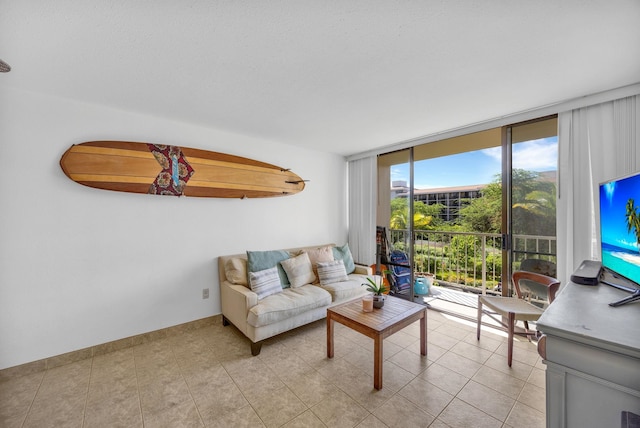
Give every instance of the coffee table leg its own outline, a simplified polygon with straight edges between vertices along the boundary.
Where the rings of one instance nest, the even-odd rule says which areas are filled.
[[[426,356],[427,354],[427,331],[426,324],[427,320],[426,311],[425,312],[424,317],[420,319],[420,349],[421,355]]]
[[[327,357],[329,358],[333,358],[334,354],[334,344],[333,340],[334,334],[334,323],[333,318],[332,320],[330,316],[327,316]]]
[[[378,390],[382,389],[383,367],[383,340],[380,335],[379,335],[374,338],[374,388]]]

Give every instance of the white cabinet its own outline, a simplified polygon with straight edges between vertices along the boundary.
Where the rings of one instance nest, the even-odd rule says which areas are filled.
[[[547,427],[621,427],[622,411],[640,415],[640,301],[615,308],[607,305],[624,297],[629,294],[602,284],[593,287],[568,283],[544,313],[537,324],[537,329],[543,332],[546,337],[540,349],[546,365],[546,407]]]

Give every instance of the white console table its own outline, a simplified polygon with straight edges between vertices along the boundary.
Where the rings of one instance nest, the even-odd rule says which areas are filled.
[[[640,301],[615,308],[607,304],[624,298],[628,293],[606,285],[588,286],[569,283],[562,290],[537,323],[537,327],[546,337],[539,342],[539,351],[546,363],[546,411],[547,427],[581,428],[586,427],[621,427],[622,411],[640,415]]]

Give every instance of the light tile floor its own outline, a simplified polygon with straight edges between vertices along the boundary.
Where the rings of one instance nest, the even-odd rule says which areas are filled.
[[[0,427],[281,427],[545,427],[545,367],[531,342],[516,342],[512,369],[506,365],[506,337],[493,329],[483,330],[480,342],[476,340],[475,325],[434,311],[428,311],[428,356],[420,357],[418,322],[384,340],[383,390],[373,390],[373,340],[336,323],[335,357],[327,360],[325,319],[266,341],[258,358],[251,356],[248,342],[234,326],[224,327],[220,323],[181,335],[160,340],[0,383]]]

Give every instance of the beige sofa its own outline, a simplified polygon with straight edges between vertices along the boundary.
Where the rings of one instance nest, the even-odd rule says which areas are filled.
[[[341,303],[360,298],[366,293],[366,277],[372,274],[371,267],[354,264],[347,245],[340,247],[330,244],[304,247],[268,252],[256,252],[250,251],[244,254],[225,255],[218,258],[218,262],[223,323],[226,327],[230,322],[251,340],[251,352],[254,356],[259,354],[263,340],[325,317],[327,308]],[[260,298],[258,293],[265,290],[257,287],[251,288],[258,282],[256,270],[276,264],[282,279],[286,274],[285,282],[290,278],[289,283],[271,289],[274,294]],[[260,266],[260,257],[269,257],[274,255],[288,259],[275,263],[271,260],[264,262],[265,266]],[[307,258],[313,271],[313,276],[308,270]],[[260,272],[274,271],[273,267]],[[327,273],[337,271],[336,276],[332,277],[333,273]],[[349,273],[349,267],[353,268],[353,272]],[[311,276],[315,277],[315,281],[311,281]],[[344,271],[339,267],[346,266]]]

